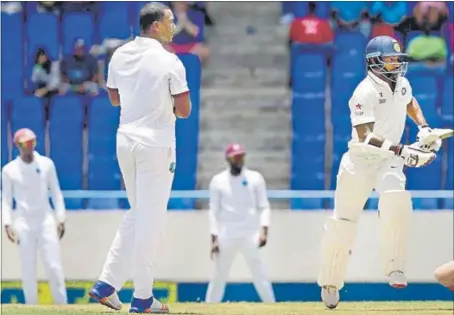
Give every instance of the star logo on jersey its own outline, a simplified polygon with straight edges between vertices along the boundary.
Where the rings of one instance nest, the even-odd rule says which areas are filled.
[[[357,116],[361,116],[363,115],[362,106],[362,105],[358,103],[358,104],[355,105],[355,115]]]
[[[171,173],[175,173],[176,165],[176,164],[177,163],[174,162],[170,163],[169,170]]]

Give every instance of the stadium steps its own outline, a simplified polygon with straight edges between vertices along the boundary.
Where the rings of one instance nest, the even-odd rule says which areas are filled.
[[[200,132],[198,166],[198,188],[206,189],[212,176],[223,170],[226,166],[223,154],[225,148],[228,143],[237,141],[244,145],[248,153],[247,160],[248,167],[260,171],[265,178],[270,189],[287,189],[289,182],[289,168],[291,133],[291,127],[289,111],[289,98],[288,91],[284,88],[272,88],[237,89],[233,94],[231,90],[219,89],[206,89],[202,90],[202,98],[200,122]],[[288,207],[287,202],[272,205],[283,208]]]
[[[286,46],[287,27],[280,26],[280,3],[262,3],[258,6],[251,2],[213,2],[209,9],[216,22],[215,28],[210,30],[209,41],[211,56],[203,72],[200,115],[200,128],[197,187],[206,190],[213,175],[226,168],[223,152],[227,144],[234,141],[242,143],[248,152],[247,161],[248,167],[260,171],[265,178],[270,189],[288,189],[290,172],[289,168],[291,136],[290,97],[287,87],[288,57]],[[273,208],[288,208],[288,201],[273,204]]]

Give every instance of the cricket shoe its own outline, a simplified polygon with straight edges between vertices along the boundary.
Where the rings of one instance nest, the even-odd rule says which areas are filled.
[[[323,286],[322,289],[321,293],[321,297],[325,305],[328,309],[335,309],[337,306],[339,302],[340,298],[339,292],[336,287],[332,286]]]
[[[106,283],[101,281],[97,281],[94,286],[90,289],[89,294],[90,297],[99,303],[105,306],[114,310],[121,310],[122,304],[115,289],[110,285]]]
[[[169,313],[169,309],[167,305],[163,304],[153,297],[151,297],[147,299],[141,299],[133,298],[129,312],[132,313],[142,313],[161,314],[165,314]]]
[[[406,288],[407,286],[407,280],[403,272],[401,271],[394,271],[389,274],[389,285],[394,288],[401,289]]]

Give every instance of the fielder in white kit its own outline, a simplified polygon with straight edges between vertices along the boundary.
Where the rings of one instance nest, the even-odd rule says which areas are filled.
[[[176,55],[165,50],[163,45],[172,41],[175,27],[172,12],[166,5],[151,2],[145,5],[140,12],[141,35],[117,49],[113,55],[109,65],[107,85],[109,96],[113,106],[121,106],[120,124],[117,133],[117,155],[131,209],[126,213],[109,252],[99,280],[90,291],[90,296],[101,303],[118,311],[122,306],[117,293],[132,275],[134,285],[133,297],[129,313],[166,313],[170,310],[153,297],[153,281],[155,277],[156,261],[159,255],[158,248],[164,230],[167,208],[176,165],[175,140],[175,125],[176,117],[185,118],[189,116],[191,108],[185,70],[184,66]]]
[[[321,267],[318,278],[318,283],[322,288],[322,298],[327,308],[335,308],[339,301],[339,291],[343,288],[347,265],[356,234],[356,225],[360,215],[371,193],[375,189],[379,195],[380,243],[383,274],[389,278],[389,284],[396,288],[403,288],[408,285],[404,274],[408,231],[412,212],[411,194],[406,190],[406,180],[403,170],[404,165],[408,167],[422,167],[432,162],[436,157],[435,153],[441,147],[441,139],[426,145],[421,145],[431,132],[418,103],[412,95],[412,90],[408,81],[404,76],[407,68],[406,55],[402,53],[398,42],[389,36],[379,36],[371,40],[366,47],[367,77],[358,85],[349,102],[350,114],[352,126],[352,139],[349,143],[349,149],[342,158],[338,173],[333,216],[327,220],[322,241],[322,252]],[[407,114],[419,126],[417,142],[409,146],[400,144],[404,130]]]
[[[26,304],[38,305],[37,264],[37,253],[40,252],[48,279],[54,304],[67,304],[67,295],[62,266],[59,240],[63,237],[65,230],[65,208],[63,196],[60,188],[54,163],[50,158],[41,155],[34,151],[36,144],[36,135],[29,129],[24,128],[17,131],[14,136],[14,142],[19,149],[20,155],[14,160],[5,165],[2,171],[2,215],[4,227],[8,238],[13,242],[18,244],[21,261],[22,285]],[[16,203],[16,216],[13,223],[12,215],[13,199]],[[49,202],[49,191],[55,210],[55,216],[53,215],[51,206]]]
[[[270,220],[270,205],[267,197],[266,184],[262,175],[258,172],[248,169],[244,165],[245,150],[240,144],[231,144],[226,148],[225,155],[230,167],[226,170],[214,176],[210,184],[209,216],[212,244],[211,256],[215,263],[214,276],[209,284],[206,296],[206,303],[220,303],[223,298],[229,270],[238,251],[242,253],[252,273],[254,285],[262,301],[270,303],[275,301],[272,285],[268,278],[263,261],[260,254],[260,248],[266,245]]]

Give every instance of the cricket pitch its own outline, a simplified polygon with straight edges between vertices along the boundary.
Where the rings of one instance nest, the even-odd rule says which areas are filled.
[[[319,315],[323,314],[342,315],[363,315],[367,314],[386,315],[450,315],[454,313],[453,302],[363,302],[359,303],[347,302],[341,302],[336,310],[326,310],[321,302],[319,303],[277,303],[273,304],[253,303],[236,303],[214,304],[190,303],[178,303],[170,304],[171,314],[202,315]],[[68,315],[124,313],[128,312],[129,305],[124,305],[123,310],[119,312],[112,311],[98,304],[55,306],[30,306],[10,304],[3,304],[1,310],[3,315]]]

